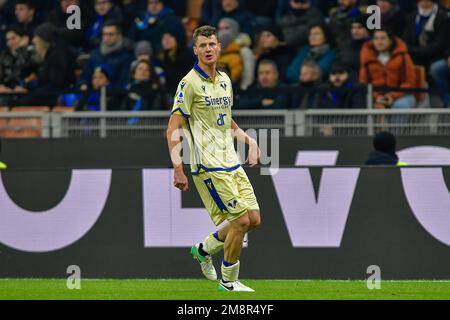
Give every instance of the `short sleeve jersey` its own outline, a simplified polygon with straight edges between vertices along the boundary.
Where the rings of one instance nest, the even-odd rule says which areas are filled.
[[[217,71],[214,82],[196,63],[193,68],[180,82],[175,96],[172,112],[181,115],[187,119],[183,127],[190,146],[190,156],[191,172],[195,175],[205,171],[232,171],[240,167],[239,161],[235,150],[231,128],[232,115],[231,110],[233,103],[233,92],[230,78],[223,72]]]

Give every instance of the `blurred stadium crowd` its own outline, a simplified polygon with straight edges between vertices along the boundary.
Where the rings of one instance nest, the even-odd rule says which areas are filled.
[[[223,50],[218,67],[228,73],[235,87],[235,109],[363,108],[367,107],[366,85],[370,83],[376,87],[373,96],[375,108],[414,108],[423,100],[424,92],[414,92],[414,88],[432,87],[438,98],[435,106],[450,106],[449,76],[450,72],[450,0],[376,0],[340,0],[334,1],[306,0],[103,0],[0,0],[0,106],[65,106],[80,110],[100,111],[101,88],[107,91],[107,110],[169,110],[179,81],[192,67],[196,60],[192,52],[192,33],[197,26],[207,24],[217,27]],[[366,7],[374,3],[381,8],[382,29],[376,31],[368,29]],[[65,13],[70,5],[78,5],[81,9],[81,29],[69,30],[66,26],[67,19],[72,15]]]

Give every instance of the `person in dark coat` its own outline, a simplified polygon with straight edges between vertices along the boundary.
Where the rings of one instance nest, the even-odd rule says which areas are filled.
[[[102,41],[98,49],[94,50],[91,54],[89,59],[84,67],[81,82],[81,89],[85,88],[84,84],[88,84],[92,76],[95,67],[102,64],[108,65],[108,66],[112,71],[111,82],[113,89],[125,89],[126,85],[127,85],[130,66],[134,58],[133,45],[130,40],[122,36],[122,30],[119,23],[114,21],[107,21],[104,25],[102,30]]]
[[[253,51],[256,58],[256,66],[255,70],[258,70],[259,63],[263,60],[270,60],[276,62],[280,77],[284,77],[287,71],[287,69],[292,60],[295,53],[295,50],[284,42],[284,37],[280,28],[271,24],[270,26],[262,27],[258,32],[256,44]]]
[[[341,48],[338,52],[338,56],[337,60],[342,62],[350,68],[350,75],[353,77],[358,76],[360,67],[360,55],[363,45],[367,42],[371,40],[371,33],[367,26],[367,15],[361,15],[352,22],[351,29],[351,33],[352,39],[351,43],[349,43],[341,47]]]
[[[102,31],[104,24],[108,21],[116,21],[122,29],[123,20],[123,16],[119,8],[120,7],[115,6],[113,0],[94,0],[95,17],[94,17],[92,22],[89,26],[86,32],[86,36],[88,51],[89,51],[95,48],[100,44],[102,37]]]
[[[258,83],[253,85],[238,98],[236,102],[236,109],[285,109],[289,108],[289,98],[288,94],[279,91],[280,88],[284,88],[284,85],[280,82],[278,69],[276,63],[270,60],[262,60],[258,67]]]
[[[222,0],[220,4],[220,10],[217,12],[215,12],[215,15],[211,17],[211,25],[218,27],[219,21],[223,18],[231,18],[238,22],[242,33],[247,33],[252,39],[254,36],[254,29],[253,22],[255,16],[249,11],[245,9],[245,6],[241,5],[240,0]]]
[[[20,27],[25,30],[30,38],[32,38],[37,27],[42,21],[37,17],[37,13],[36,6],[34,2],[30,0],[15,0],[15,13],[16,21],[15,25]]]
[[[373,142],[373,146],[375,150],[370,153],[367,160],[365,161],[365,165],[391,165],[395,166],[399,164],[399,158],[396,153],[396,139],[394,135],[388,132],[379,132],[374,138]]]
[[[328,83],[321,85],[317,93],[313,108],[347,109],[358,108],[365,108],[367,104],[365,91],[352,80],[348,67],[341,62],[335,62],[330,71],[329,79]]]
[[[320,66],[311,61],[307,61],[300,67],[299,83],[291,87],[296,89],[291,98],[291,108],[294,109],[303,109],[301,110],[312,108],[314,105],[315,97],[317,93],[317,88],[320,86],[323,75],[322,70]]]
[[[32,56],[32,51],[29,45],[29,38],[26,32],[18,26],[13,26],[7,30],[6,34],[7,42],[7,48],[0,53],[0,93],[10,93],[14,92],[17,86],[22,86],[23,73],[29,66]],[[1,96],[0,101],[0,105],[10,105],[6,101],[10,99]]]
[[[128,36],[131,39],[136,42],[146,40],[150,42],[155,52],[159,52],[161,48],[161,40],[164,33],[169,29],[176,29],[178,33],[184,33],[184,28],[179,18],[178,18],[170,7],[166,6],[163,0],[149,0],[147,10],[140,18],[136,19],[135,23],[130,29]]]
[[[157,57],[159,64],[165,72],[166,80],[166,85],[169,96],[174,97],[178,84],[183,77],[191,70],[195,60],[191,50],[186,47],[185,35],[176,28],[169,28],[163,33],[161,48],[162,48]]]
[[[87,31],[89,26],[92,25],[94,18],[94,11],[81,0],[60,0],[53,10],[49,14],[47,21],[53,24],[59,28],[63,38],[67,44],[75,48],[82,48],[86,50],[91,49],[90,45],[86,40],[85,35]],[[82,13],[81,16],[81,29],[67,29],[67,22],[72,13],[67,13],[67,9],[73,5],[79,6]]]
[[[142,60],[137,62],[137,63],[131,72],[131,80],[128,86],[127,94],[122,109],[124,110],[137,112],[141,111],[158,110],[167,110],[168,107],[165,102],[164,97],[164,89],[159,80],[159,78],[150,62],[146,60]],[[135,123],[131,118],[129,121],[130,124]]]
[[[79,102],[77,103],[76,107],[76,111],[101,111],[101,92],[102,88],[106,88],[106,111],[116,111],[121,109],[122,104],[120,95],[115,94],[111,94],[112,87],[111,84],[111,80],[112,70],[106,65],[99,65],[96,66],[92,75],[92,79],[90,89],[86,91],[84,91]]]
[[[323,16],[319,10],[313,6],[310,0],[307,0],[302,2],[290,1],[289,4],[289,11],[281,17],[277,25],[282,29],[284,38],[287,44],[293,47],[300,47],[305,45],[308,43],[309,31],[309,26],[314,23],[320,23],[324,21]]]
[[[354,19],[363,14],[358,6],[358,0],[347,0],[345,1],[338,1],[338,6],[330,10],[330,20],[329,25],[338,46],[340,48],[351,42],[351,24],[354,20]]]
[[[74,74],[75,56],[74,52],[70,50],[61,38],[59,30],[52,23],[44,23],[36,28],[33,43],[36,53],[33,59],[34,64],[26,78],[27,85],[22,91],[23,93],[30,92],[32,93],[25,97],[24,105],[44,105],[51,106],[55,105],[60,90],[68,89],[70,85],[74,83]]]
[[[403,36],[406,18],[404,13],[401,9],[398,3],[398,0],[378,0],[377,3],[381,10],[381,24],[382,28],[386,29],[393,33],[395,36],[399,37]]]
[[[406,22],[405,31],[403,38],[408,47],[408,50],[415,64],[426,66],[427,68],[434,62],[443,58],[446,46],[449,41],[449,33],[450,28],[449,19],[446,12],[440,8],[436,0],[429,1],[419,0],[417,6],[417,11],[408,17]]]

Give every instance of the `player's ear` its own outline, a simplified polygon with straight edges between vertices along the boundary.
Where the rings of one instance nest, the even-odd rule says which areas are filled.
[[[198,56],[198,49],[196,45],[194,43],[194,47],[193,48],[195,56]]]

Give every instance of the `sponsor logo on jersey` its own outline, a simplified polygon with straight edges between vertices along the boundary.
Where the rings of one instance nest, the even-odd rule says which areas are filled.
[[[231,105],[231,97],[215,97],[207,96],[203,98],[205,98],[206,106],[219,106],[224,105],[226,106]]]

